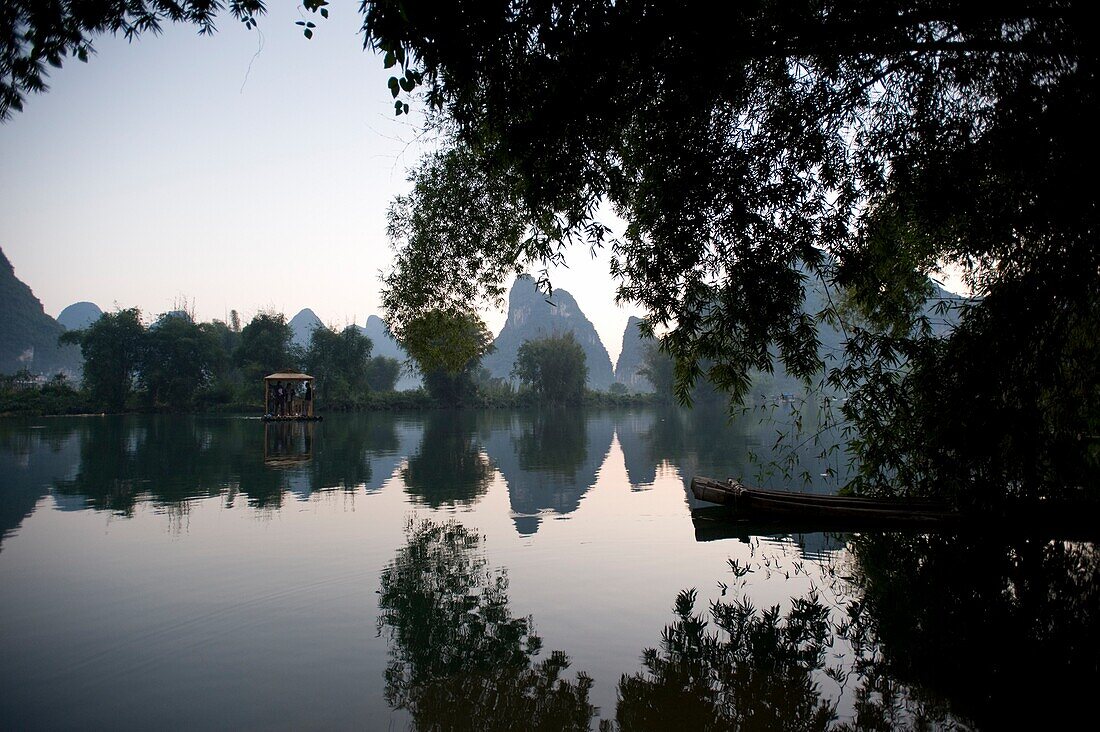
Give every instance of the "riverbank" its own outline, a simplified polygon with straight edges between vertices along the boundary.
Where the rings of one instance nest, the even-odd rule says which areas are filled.
[[[215,402],[198,398],[191,405],[175,407],[147,403],[138,396],[131,398],[122,410],[109,410],[93,403],[85,392],[68,386],[51,384],[40,388],[0,390],[0,417],[72,416],[86,414],[193,414],[198,413],[221,414],[263,414],[262,405],[251,402]],[[459,405],[448,404],[435,399],[424,389],[371,393],[356,399],[327,404],[320,400],[317,409],[318,414],[354,412],[414,410],[431,410],[458,406],[476,408],[505,409],[534,407],[544,405],[532,391],[517,391],[510,394],[480,394]],[[654,394],[613,394],[589,390],[581,403],[565,406],[611,406],[620,407],[656,405],[662,403]]]

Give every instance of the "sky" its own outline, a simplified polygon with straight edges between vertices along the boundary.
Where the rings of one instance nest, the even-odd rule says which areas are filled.
[[[371,313],[380,315],[379,274],[391,267],[392,253],[384,231],[390,199],[408,190],[407,172],[432,145],[417,114],[395,118],[381,57],[363,49],[356,2],[333,3],[328,21],[306,14],[319,25],[312,41],[293,23],[302,17],[292,3],[272,3],[258,30],[249,30],[226,14],[213,37],[199,37],[192,26],[166,26],[162,36],[149,35],[131,43],[107,35],[94,41],[97,52],[86,65],[73,61],[51,74],[49,92],[28,97],[24,110],[0,126],[0,247],[52,317],[73,302],[89,300],[106,310],[138,306],[149,319],[186,301],[200,320],[222,319],[234,308],[247,320],[259,310],[277,310],[291,316],[308,306],[328,325],[362,324]],[[580,246],[568,258],[570,268],[550,270],[552,285],[572,293],[615,360],[627,319],[640,311],[615,306],[607,254],[594,258]],[[505,312],[483,313],[494,334],[504,325]]]

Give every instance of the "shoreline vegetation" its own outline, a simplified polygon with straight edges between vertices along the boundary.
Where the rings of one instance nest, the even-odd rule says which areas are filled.
[[[136,395],[120,408],[96,408],[86,391],[75,387],[66,379],[54,379],[42,385],[12,387],[13,377],[3,377],[0,387],[0,418],[60,416],[95,416],[119,414],[230,414],[263,415],[263,406],[258,402],[212,402],[199,399],[187,406],[154,405],[146,402]],[[488,393],[477,393],[470,400],[455,404],[434,398],[425,388],[405,391],[372,392],[334,404],[326,404],[322,396],[317,403],[317,413],[450,409],[455,407],[497,409],[528,409],[547,405],[535,392],[523,389],[510,391],[500,388]],[[567,407],[632,407],[664,404],[668,401],[653,393],[613,393],[588,390],[579,401],[558,404]]]
[[[424,410],[457,407],[514,409],[544,405],[622,407],[674,403],[672,360],[649,343],[640,373],[654,388],[648,392],[615,382],[606,391],[587,388],[589,369],[585,353],[570,331],[523,341],[509,378],[492,374],[482,360],[496,349],[480,321],[437,322],[426,316],[423,328],[400,341],[409,349],[408,361],[373,355],[374,342],[354,325],[339,330],[321,325],[311,331],[307,345],[300,345],[284,313],[262,312],[243,325],[234,310],[227,321],[198,322],[187,310],[170,311],[148,322],[135,307],[105,313],[82,330],[65,331],[58,341],[80,347],[81,368],[79,381],[67,372],[42,373],[26,369],[0,377],[0,416],[34,416],[124,414],[264,414],[263,378],[271,373],[304,371],[315,378],[317,412]],[[396,390],[402,374],[419,373],[423,385],[413,390]],[[692,402],[725,401],[715,390],[696,389]],[[780,384],[760,381],[761,392]]]

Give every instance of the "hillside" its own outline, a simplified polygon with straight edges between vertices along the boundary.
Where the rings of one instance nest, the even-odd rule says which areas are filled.
[[[644,366],[644,355],[647,344],[654,342],[643,338],[638,326],[643,320],[632,315],[628,321],[623,333],[622,348],[614,370],[615,381],[626,385],[631,391],[642,392],[653,392],[653,387],[647,378],[641,375],[638,371]]]
[[[93,302],[81,301],[70,305],[63,309],[57,317],[57,321],[67,330],[83,330],[100,318],[103,311]]]
[[[493,376],[512,380],[511,373],[519,348],[525,341],[568,332],[572,332],[585,353],[588,370],[588,389],[607,390],[614,381],[610,358],[594,327],[581,310],[576,301],[566,290],[557,289],[550,298],[537,290],[533,278],[522,276],[516,280],[509,294],[508,318],[495,342],[496,350],[484,359],[483,364]]]
[[[402,347],[390,336],[382,319],[375,315],[370,315],[361,330],[364,334],[370,338],[373,344],[372,356],[392,358],[401,362],[403,366],[408,359],[408,355]],[[396,385],[398,391],[412,390],[421,387],[421,379],[414,373],[410,374],[403,371]]]
[[[17,278],[13,266],[0,249],[0,312],[3,316],[0,320],[0,373],[8,374],[27,367],[32,373],[48,375],[61,371],[74,376],[79,372],[81,364],[80,350],[75,346],[58,346],[57,339],[65,329],[55,320],[46,314],[41,303],[28,286]]]
[[[308,348],[313,330],[324,325],[316,314],[309,308],[303,308],[288,322],[293,332],[292,343],[303,348]]]

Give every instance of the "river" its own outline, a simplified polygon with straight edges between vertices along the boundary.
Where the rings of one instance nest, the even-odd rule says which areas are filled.
[[[757,411],[729,420],[723,412],[666,409],[478,411],[330,415],[318,424],[267,425],[256,419],[221,415],[0,419],[0,727],[7,729],[219,729],[598,728],[799,728],[1002,727],[1032,713],[1049,725],[1088,708],[1085,695],[1100,679],[1100,555],[1095,544],[1043,536],[885,533],[783,535],[761,527],[704,529],[686,488],[692,476],[737,477],[766,487],[835,492],[848,469],[834,432],[826,429],[793,452],[775,448],[777,434],[794,418],[779,404],[767,421]]]

